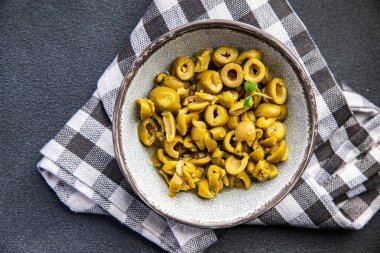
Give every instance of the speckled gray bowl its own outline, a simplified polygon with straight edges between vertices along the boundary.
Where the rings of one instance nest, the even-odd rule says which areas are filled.
[[[242,223],[258,216],[272,207],[277,203],[289,192],[301,175],[309,160],[312,152],[316,131],[316,113],[315,100],[309,80],[305,71],[296,58],[284,45],[272,36],[259,29],[242,23],[223,20],[212,20],[191,23],[178,28],[164,35],[152,43],[136,60],[131,67],[122,84],[115,107],[113,133],[115,150],[120,168],[131,186],[136,193],[144,202],[158,213],[168,218],[187,224],[200,227],[217,228],[228,227]],[[281,77],[286,81],[289,92],[288,101],[289,115],[285,122],[287,130],[286,140],[290,148],[288,160],[278,166],[280,172],[278,176],[272,180],[260,183],[254,183],[249,190],[237,189],[224,189],[215,198],[208,200],[199,198],[195,192],[181,192],[174,198],[168,197],[168,187],[164,180],[150,163],[151,150],[143,146],[139,140],[137,130],[139,119],[139,115],[135,100],[140,97],[147,97],[154,84],[154,79],[157,73],[168,69],[173,60],[180,55],[190,55],[204,48],[214,48],[222,45],[229,45],[237,47],[240,51],[254,48],[263,51],[263,61],[269,68],[273,76]]]

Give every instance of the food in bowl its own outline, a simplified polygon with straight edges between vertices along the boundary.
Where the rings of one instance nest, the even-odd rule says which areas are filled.
[[[138,98],[136,101],[139,106],[140,120],[138,127],[139,138],[144,145],[156,147],[151,159],[153,165],[163,177],[169,186],[169,196],[173,197],[179,192],[197,188],[198,196],[205,198],[214,198],[224,187],[251,188],[252,180],[263,181],[273,179],[279,172],[275,164],[285,161],[288,155],[288,147],[285,140],[286,130],[283,123],[288,113],[286,102],[288,92],[284,80],[271,77],[269,70],[262,61],[262,53],[254,48],[240,53],[236,47],[222,46],[215,49],[204,49],[196,53],[192,57],[180,56],[173,61],[171,72],[158,73],[155,80],[156,84],[149,94],[149,98]]]

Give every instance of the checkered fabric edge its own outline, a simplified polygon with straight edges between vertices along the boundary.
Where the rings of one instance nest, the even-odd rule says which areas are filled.
[[[201,252],[218,239],[213,230],[190,227],[162,218],[150,209],[138,199],[118,169],[113,148],[111,126],[113,109],[120,84],[129,67],[134,60],[150,42],[169,30],[191,21],[217,18],[236,20],[256,26],[272,34],[282,42],[300,59],[311,78],[317,102],[318,118],[318,132],[317,143],[310,164],[293,190],[276,206],[248,224],[287,225],[316,228],[340,228],[361,229],[380,208],[380,144],[380,118],[379,109],[357,93],[347,89],[342,90],[335,81],[324,60],[301,21],[287,2],[282,0],[212,1],[197,1],[156,0],[151,5],[132,33],[124,47],[99,80],[97,90],[91,98],[70,120],[64,127],[41,151],[44,156],[38,166],[40,172],[62,201],[73,211],[112,215],[121,222],[166,250],[172,252]]]

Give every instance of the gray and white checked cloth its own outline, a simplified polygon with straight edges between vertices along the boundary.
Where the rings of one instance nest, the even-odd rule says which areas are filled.
[[[79,212],[111,215],[128,227],[170,252],[200,252],[218,240],[214,230],[190,227],[161,217],[139,200],[125,180],[118,168],[113,148],[111,127],[112,117],[116,96],[124,75],[138,54],[155,39],[174,28],[191,21],[207,19],[227,19],[241,21],[263,29],[276,37],[288,47],[303,63],[311,79],[317,103],[319,127],[316,146],[310,163],[299,181],[293,189],[280,203],[258,218],[246,223],[254,225],[287,225],[314,228],[334,228],[361,229],[380,208],[380,110],[364,98],[353,91],[338,86],[320,53],[303,24],[288,3],[284,0],[248,0],[244,1],[220,0],[156,0],[151,5],[132,33],[123,48],[98,81],[98,88],[89,100],[41,151],[44,157],[38,164],[39,171],[61,200],[74,212]]]

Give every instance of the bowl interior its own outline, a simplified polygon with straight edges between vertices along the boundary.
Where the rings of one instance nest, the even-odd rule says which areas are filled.
[[[205,227],[227,227],[245,220],[250,217],[254,217],[266,210],[276,198],[285,194],[284,189],[293,183],[295,175],[300,173],[300,165],[306,156],[308,143],[310,136],[310,117],[307,103],[301,83],[296,71],[284,55],[261,39],[254,35],[228,28],[210,28],[189,31],[171,39],[159,47],[137,70],[125,95],[121,109],[120,122],[120,142],[123,161],[127,168],[130,182],[132,182],[134,188],[146,203],[161,214],[187,224]],[[228,45],[235,46],[241,51],[253,48],[263,51],[263,63],[268,66],[273,77],[280,77],[284,79],[287,85],[289,93],[288,100],[289,115],[285,122],[287,133],[286,140],[289,146],[289,159],[285,162],[278,165],[280,173],[275,179],[266,182],[254,183],[249,190],[224,188],[214,199],[205,200],[198,197],[195,192],[181,192],[174,198],[168,197],[168,186],[155,168],[151,165],[150,158],[152,151],[141,144],[138,137],[137,129],[139,121],[139,115],[135,100],[140,97],[147,97],[154,84],[154,79],[157,73],[169,69],[173,60],[180,55],[191,55],[203,48],[215,48],[222,45]]]

